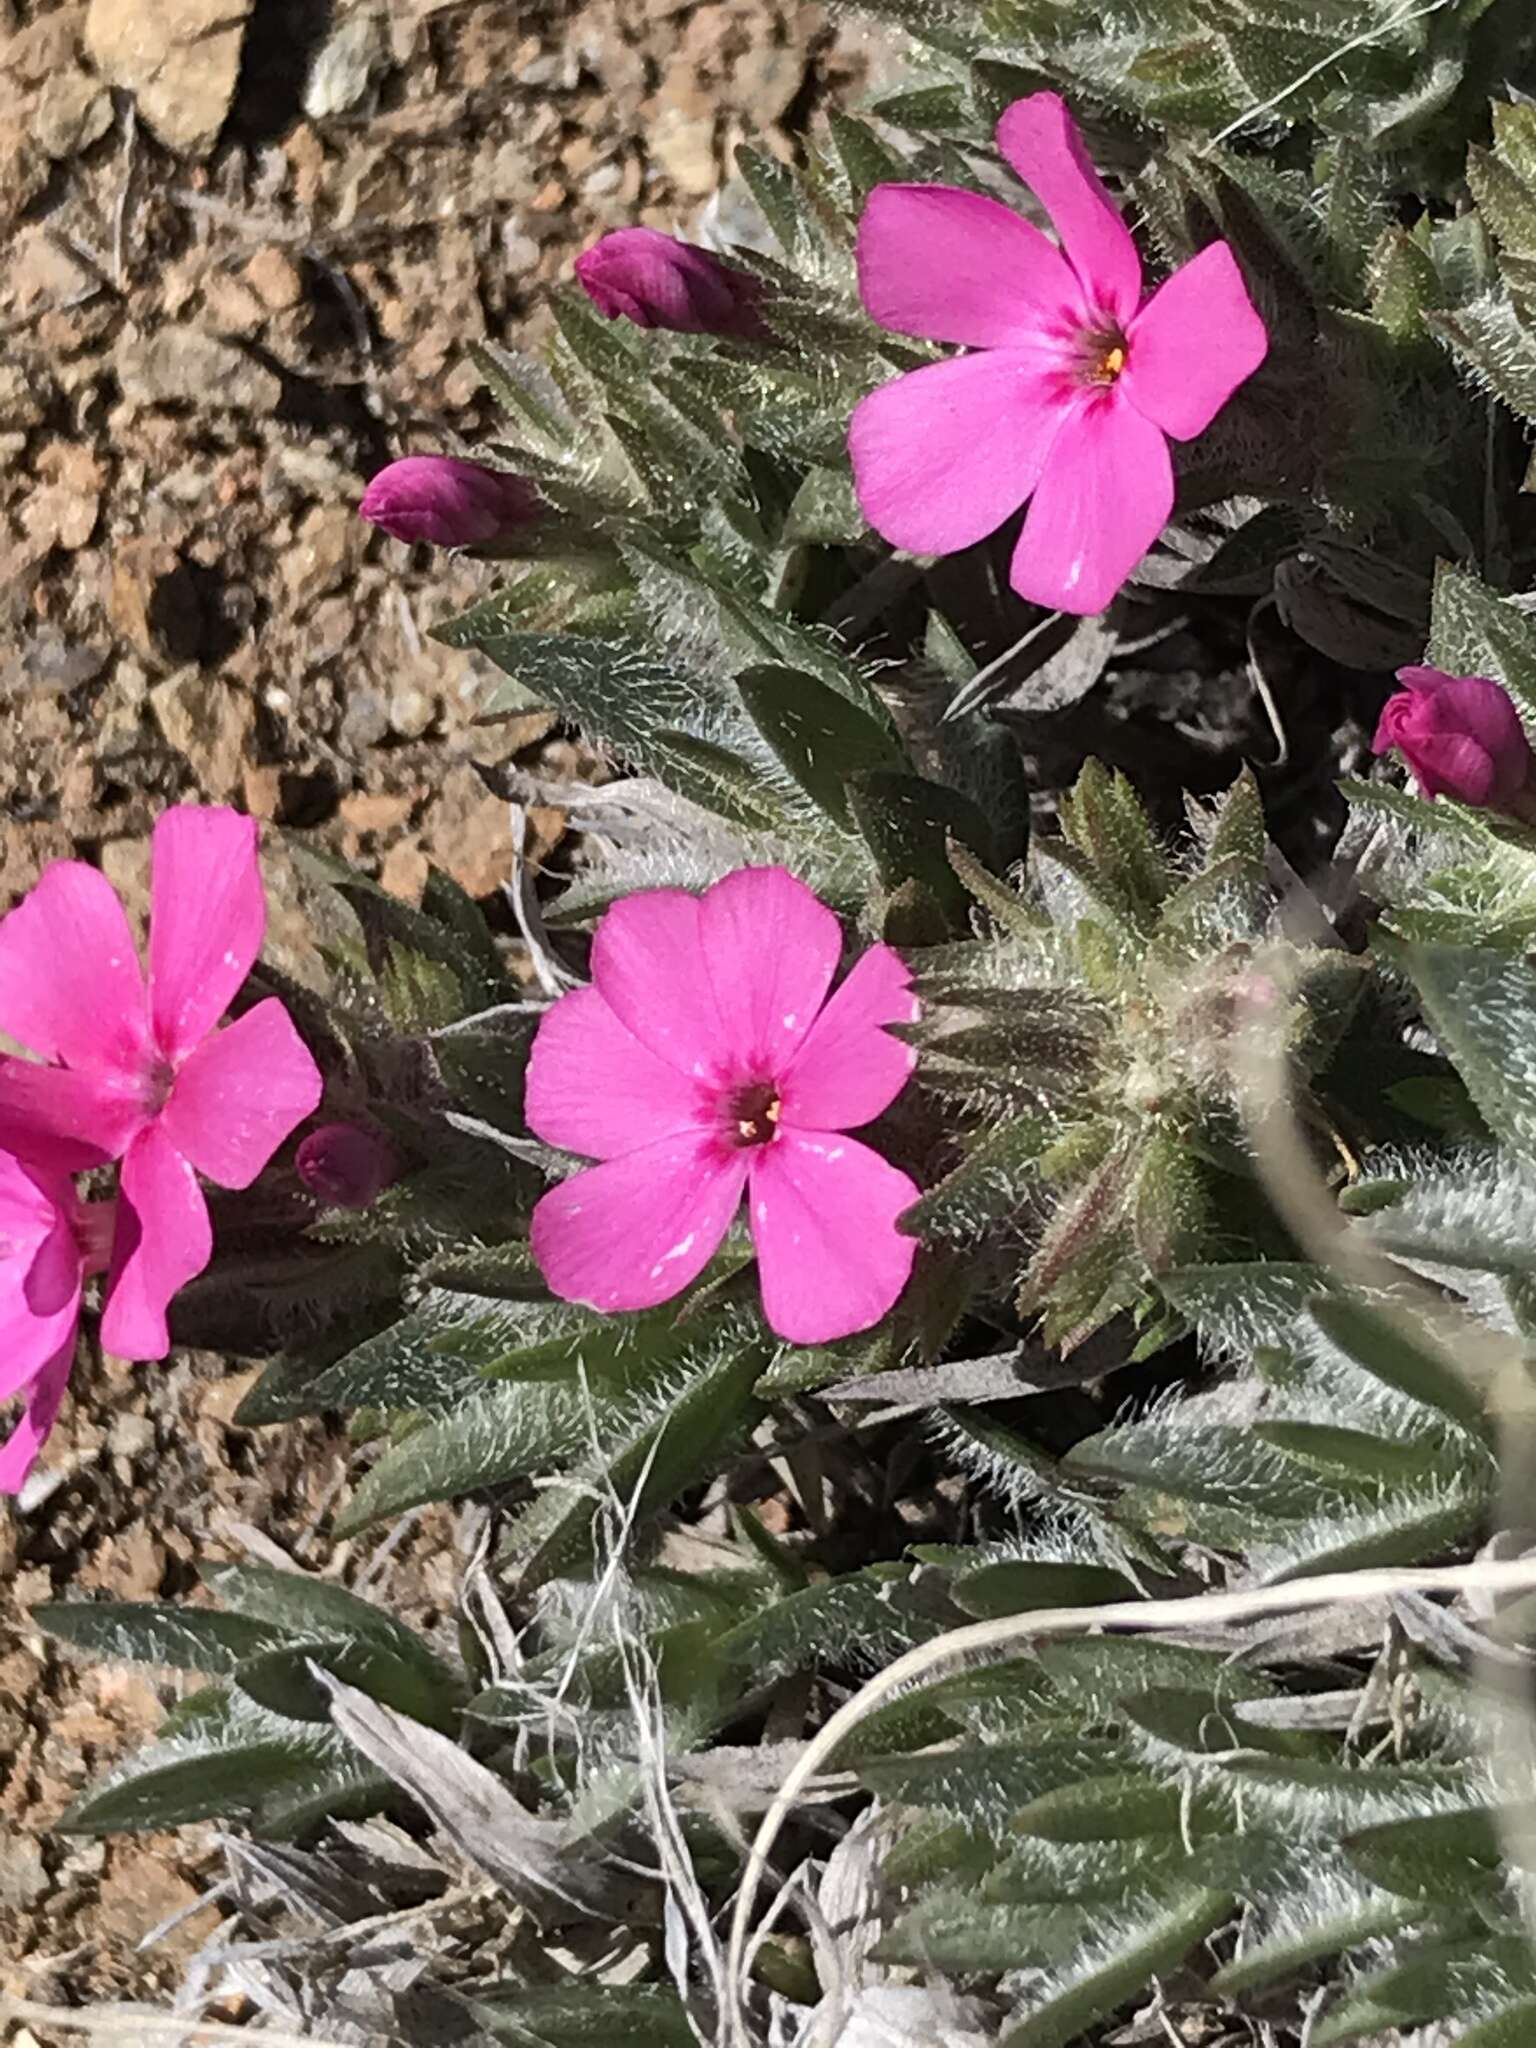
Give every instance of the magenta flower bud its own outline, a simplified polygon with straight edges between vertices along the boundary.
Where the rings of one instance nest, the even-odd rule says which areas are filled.
[[[608,233],[576,260],[575,275],[592,302],[608,319],[623,317],[642,327],[747,339],[763,339],[767,333],[757,309],[761,287],[756,279],[727,265],[712,253],[654,229],[638,227]]]
[[[360,503],[360,516],[405,542],[428,541],[444,547],[486,543],[537,518],[541,508],[536,492],[526,479],[461,459],[442,456],[409,456],[388,465],[373,476]]]
[[[1503,686],[1484,677],[1454,677],[1432,667],[1411,666],[1396,671],[1402,688],[1383,708],[1373,745],[1378,754],[1395,748],[1406,761],[1426,797],[1447,796],[1478,807],[1510,809],[1532,776],[1532,751],[1517,710]]]
[[[303,1139],[296,1152],[295,1167],[301,1182],[314,1197],[328,1206],[351,1209],[368,1208],[399,1176],[399,1160],[386,1139],[354,1123],[334,1122],[318,1128]]]

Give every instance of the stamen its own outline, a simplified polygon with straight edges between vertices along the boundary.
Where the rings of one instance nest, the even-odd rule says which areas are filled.
[[[1101,373],[1107,381],[1116,377],[1123,368],[1126,360],[1126,352],[1124,346],[1116,345],[1109,350],[1102,360],[1100,367]]]
[[[736,1091],[729,1104],[728,1116],[735,1142],[741,1147],[761,1145],[771,1142],[776,1135],[782,1111],[779,1097],[770,1083],[748,1085]]]

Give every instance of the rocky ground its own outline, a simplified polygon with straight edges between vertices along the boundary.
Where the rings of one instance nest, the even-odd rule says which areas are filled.
[[[869,55],[862,36],[791,0],[0,0],[0,904],[61,854],[92,858],[141,903],[148,830],[162,805],[186,797],[235,802],[269,823],[276,955],[296,965],[303,933],[285,888],[284,834],[340,850],[410,897],[435,862],[483,898],[511,871],[506,814],[474,769],[538,739],[527,721],[476,726],[477,659],[435,646],[430,625],[486,586],[489,569],[409,550],[361,525],[354,510],[368,474],[399,453],[474,440],[489,418],[463,343],[537,339],[545,294],[595,233],[635,221],[687,231],[726,177],[735,141],[754,132],[785,153],[830,96],[857,96]],[[169,1690],[156,1676],[88,1667],[47,1647],[25,1617],[37,1600],[98,1592],[139,1599],[186,1593],[202,1560],[254,1553],[355,1579],[369,1559],[327,1538],[347,1446],[319,1425],[254,1436],[228,1425],[246,1380],[196,1357],[163,1369],[98,1365],[81,1373],[41,1481],[1,1523],[0,1742],[0,1992],[55,2004],[162,1991],[214,1921],[206,1909],[143,1953],[141,1935],[195,1900],[217,1860],[204,1834],[83,1844],[46,1832],[74,1791],[155,1726]],[[453,1597],[451,1528],[414,1529],[374,1577],[423,1619]]]

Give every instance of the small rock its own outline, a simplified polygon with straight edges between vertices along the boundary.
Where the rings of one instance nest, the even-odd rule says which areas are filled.
[[[306,607],[344,580],[367,541],[367,531],[349,507],[333,504],[315,505],[301,521],[291,546],[283,552],[280,567],[282,578],[296,607]]]
[[[85,26],[85,50],[106,83],[134,92],[140,116],[161,142],[177,153],[200,157],[211,151],[231,107],[237,82],[245,27],[255,0],[157,0],[147,7],[142,0],[91,0]]]
[[[254,338],[265,324],[268,309],[245,280],[214,267],[205,275],[202,285],[203,318],[224,337]]]
[[[408,739],[420,738],[429,729],[437,713],[437,699],[409,680],[401,682],[391,693],[388,702],[388,717],[390,729],[400,737]]]
[[[311,119],[320,120],[350,112],[366,98],[377,76],[390,64],[390,49],[384,21],[371,7],[345,18],[323,44],[312,62],[303,95],[303,109]]]
[[[99,496],[78,494],[65,483],[45,484],[33,491],[21,508],[20,517],[22,528],[32,546],[42,554],[55,547],[73,552],[87,546],[96,525],[100,508]]]
[[[24,121],[7,113],[0,120],[0,229],[10,228],[47,186],[49,172],[48,161],[36,144]]]
[[[488,896],[511,878],[514,863],[509,808],[505,800],[492,794],[472,767],[462,764],[449,769],[423,817],[423,841],[434,864],[446,870],[467,893],[476,898]]]
[[[303,276],[299,266],[285,251],[276,246],[268,246],[257,251],[246,264],[243,273],[244,281],[270,311],[287,311],[298,305],[304,296]]]
[[[33,111],[33,133],[40,147],[52,159],[66,159],[86,149],[105,135],[112,126],[113,116],[110,95],[95,78],[73,65],[46,80]]]
[[[713,190],[720,176],[715,147],[715,124],[712,116],[694,115],[671,105],[662,110],[648,138],[649,154],[667,175],[680,194],[691,197],[703,197]]]
[[[41,376],[17,360],[0,360],[0,430],[23,430],[36,425],[44,416],[45,406]]]
[[[151,705],[166,741],[187,759],[202,792],[223,801],[241,787],[242,771],[254,731],[254,708],[247,697],[224,680],[189,665],[153,689],[150,694]]]
[[[106,605],[109,619],[117,633],[145,657],[157,659],[160,651],[159,623],[168,603],[162,587],[184,575],[184,567],[174,547],[147,536],[135,536],[119,544],[113,553]]]
[[[50,1889],[50,1880],[37,1839],[30,1837],[12,1838],[4,1858],[0,1860],[0,1907],[12,1912],[22,1911],[36,1904]]]
[[[117,1415],[110,1424],[107,1440],[107,1448],[110,1454],[132,1460],[154,1447],[156,1428],[146,1415],[128,1412]]]
[[[242,771],[242,791],[246,810],[251,816],[269,820],[276,817],[281,806],[282,788],[282,770],[274,764],[258,765],[247,764]]]
[[[411,903],[419,902],[431,865],[415,839],[401,839],[388,849],[381,864],[379,878],[381,887],[388,893]]]
[[[146,333],[131,327],[125,330],[114,361],[123,398],[140,406],[181,403],[267,415],[275,411],[282,397],[281,379],[238,347],[186,325],[174,324]]]
[[[409,818],[417,800],[415,793],[386,794],[381,792],[359,791],[342,798],[338,808],[339,815],[354,843],[367,835],[386,834],[398,830]]]

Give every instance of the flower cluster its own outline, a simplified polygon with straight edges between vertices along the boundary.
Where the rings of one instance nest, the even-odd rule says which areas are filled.
[[[1011,583],[1020,596],[1069,613],[1095,613],[1109,603],[1164,527],[1174,504],[1174,474],[1167,443],[1197,438],[1265,359],[1269,340],[1228,243],[1212,243],[1147,296],[1135,241],[1087,156],[1073,118],[1058,95],[1043,91],[1010,105],[997,127],[998,147],[1053,221],[1059,245],[1002,202],[961,188],[893,183],[874,187],[861,218],[857,251],[859,287],[868,314],[887,331],[967,348],[970,353],[899,376],[857,406],[847,436],[857,494],[870,525],[897,548],[941,556],[979,543],[1027,502],[1029,509],[1012,558]],[[576,278],[599,312],[640,326],[742,341],[770,341],[761,281],[705,250],[648,227],[608,233],[576,261]],[[362,514],[398,537],[458,545],[485,542],[533,517],[536,501],[521,480],[453,459],[411,457],[387,467],[370,484]]]
[[[27,1390],[26,1414],[0,1454],[0,1488],[13,1491],[25,1477],[58,1412],[71,1364],[83,1282],[106,1271],[102,1340],[107,1350],[129,1359],[161,1359],[170,1346],[166,1314],[173,1295],[209,1263],[213,1236],[199,1174],[228,1189],[246,1188],[322,1096],[321,1074],[280,1001],[270,997],[217,1028],[261,951],[266,914],[254,822],[228,809],[180,807],[161,815],[153,836],[148,971],[145,975],[122,902],[101,872],[79,862],[57,861],[0,925],[0,1029],[37,1057],[0,1056],[0,1315],[6,1335],[0,1397]],[[121,1161],[116,1201],[83,1203],[75,1196],[75,1173]]]

